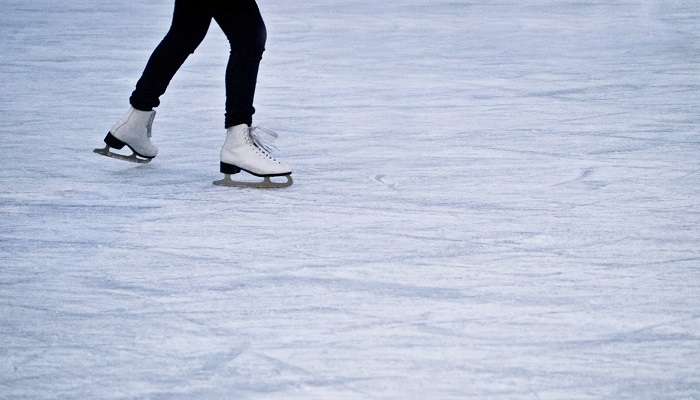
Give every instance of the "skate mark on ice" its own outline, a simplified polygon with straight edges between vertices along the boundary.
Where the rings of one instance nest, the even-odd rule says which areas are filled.
[[[470,147],[477,149],[490,150],[492,151],[512,153],[524,155],[529,155],[551,157],[562,159],[589,161],[589,159],[577,154],[572,154],[553,152],[542,151],[528,150],[521,150],[509,148],[503,148],[494,146],[484,145],[470,145]]]
[[[635,152],[651,150],[655,148],[659,147],[665,144],[664,142],[651,142],[650,144],[648,139],[644,144],[634,145],[630,143],[614,147],[607,149],[587,152],[588,155],[596,156],[603,155],[609,155]]]
[[[88,286],[95,288],[132,296],[150,298],[154,296],[166,296],[171,293],[166,289],[162,289],[152,286],[154,285],[141,284],[114,279],[107,277],[87,277],[82,279],[83,283]]]
[[[310,371],[301,367],[271,356],[263,352],[256,351],[250,353],[272,364],[276,368],[280,370],[285,370],[290,371],[301,374],[311,376],[315,375]]]
[[[700,315],[692,315],[685,318],[674,319],[674,320],[652,324],[635,329],[618,332],[612,332],[601,337],[588,339],[576,340],[560,340],[545,342],[550,346],[562,349],[589,347],[605,346],[617,343],[627,344],[634,343],[636,344],[658,342],[696,342],[700,340],[700,337],[688,331],[684,332],[670,333],[655,333],[654,330],[658,328],[679,325],[688,322],[692,322],[700,319]],[[538,342],[525,341],[517,343],[520,345],[533,346],[541,345],[544,342]]]
[[[581,170],[580,174],[575,178],[557,183],[552,185],[552,187],[556,187],[565,185],[578,182],[584,181],[585,179],[593,174],[596,168],[594,167],[589,167]]]
[[[695,176],[693,175],[697,175],[700,176],[700,169],[696,169],[688,171],[683,175],[679,177],[675,178],[673,179],[675,180],[681,180],[689,178]]]
[[[353,377],[335,376],[325,377],[321,374],[308,370],[299,366],[262,352],[251,352],[251,354],[268,363],[276,370],[280,372],[286,372],[306,376],[299,380],[298,384],[316,387],[340,387],[354,393],[361,394],[365,396],[370,395],[366,392],[348,385],[357,382],[362,382],[383,379],[380,377]],[[297,383],[290,383],[295,387]]]
[[[381,174],[379,174],[372,177],[372,181],[373,180],[387,187],[392,190],[398,190],[397,188],[397,184],[392,182],[385,179],[387,175]]]
[[[613,113],[608,113],[588,115],[579,117],[559,120],[559,123],[567,123],[581,121],[585,121],[595,119],[601,119],[601,118],[617,116],[622,115],[629,114],[629,112],[617,112]]]
[[[366,280],[339,278],[317,278],[282,275],[278,276],[258,279],[258,283],[268,282],[278,285],[305,285],[325,287],[330,289],[347,291],[348,292],[360,292],[373,293],[391,297],[404,298],[440,299],[447,301],[454,301],[477,298],[479,296],[468,294],[461,290],[441,287],[437,287],[402,284],[372,280]]]
[[[482,340],[483,336],[467,334],[463,329],[454,329],[442,327],[445,324],[463,324],[467,322],[474,322],[474,319],[430,320],[428,315],[421,315],[419,321],[408,321],[395,318],[389,318],[376,315],[367,314],[361,315],[365,320],[370,319],[372,321],[362,322],[354,325],[350,325],[345,328],[349,331],[353,331],[358,332],[380,328],[389,329],[400,329],[413,328],[417,331],[433,335],[444,337],[448,337],[469,338],[475,340]]]
[[[525,96],[532,97],[549,97],[563,100],[582,101],[588,101],[590,97],[585,97],[581,99],[575,96],[584,95],[591,93],[599,94],[601,92],[607,93],[610,92],[617,92],[621,89],[623,91],[627,89],[634,91],[637,91],[643,87],[641,85],[625,84],[606,84],[602,85],[588,85],[577,87],[551,90],[531,91],[526,93]]]
[[[44,380],[49,381],[55,378],[55,375],[51,373],[44,373],[46,374],[41,374],[26,376],[10,379],[0,380],[0,386],[11,387],[15,384],[25,382],[29,382],[33,381],[40,382]]]
[[[236,360],[247,348],[243,348],[241,349],[233,349],[227,352],[219,352],[207,354],[205,356],[206,358],[203,363],[193,374],[209,376],[218,372],[225,368],[230,363]]]

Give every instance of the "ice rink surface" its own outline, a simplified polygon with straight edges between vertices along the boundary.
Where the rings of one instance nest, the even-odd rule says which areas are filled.
[[[700,399],[700,2],[693,0],[581,1],[528,0],[488,1],[261,0],[269,36],[259,82],[256,123],[280,132],[281,157],[294,165],[296,186],[282,191],[231,190],[210,185],[218,175],[218,152],[223,139],[223,77],[229,46],[217,25],[175,78],[158,111],[153,134],[161,154],[150,165],[136,166],[94,155],[108,127],[127,110],[129,95],[150,53],[170,25],[171,0],[0,0],[0,399]]]

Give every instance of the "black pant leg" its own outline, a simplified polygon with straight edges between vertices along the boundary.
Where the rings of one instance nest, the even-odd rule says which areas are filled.
[[[133,107],[140,110],[149,111],[160,104],[159,97],[164,94],[171,80],[187,58],[198,46],[205,37],[212,18],[212,11],[209,0],[176,0],[171,27],[164,38],[153,52],[130,98],[130,102]]]
[[[255,111],[253,104],[257,80],[259,65],[264,51],[267,34],[265,25],[255,0],[214,0],[213,15],[215,20],[227,37],[231,48],[226,74],[226,105],[225,128],[244,123],[250,125]]]

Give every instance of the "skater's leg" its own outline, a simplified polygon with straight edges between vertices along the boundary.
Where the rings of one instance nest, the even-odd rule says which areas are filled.
[[[229,1],[225,0],[214,0],[214,18],[228,38],[231,48],[226,77],[226,121],[227,135],[220,154],[220,170],[225,176],[223,180],[214,181],[216,185],[243,187],[268,188],[280,188],[292,185],[292,171],[289,165],[274,158],[255,129],[250,127],[255,109],[253,104],[259,65],[264,51],[267,34],[265,26],[257,5],[254,0]],[[263,182],[234,181],[229,177],[242,171],[263,178]],[[286,182],[272,182],[271,177],[286,177]]]
[[[265,25],[255,0],[214,0],[214,18],[229,40],[231,49],[226,72],[226,108],[225,127],[227,128],[242,124],[250,125],[255,111],[253,104],[259,65],[264,51],[267,34]]]
[[[130,103],[135,109],[149,111],[160,104],[159,97],[164,94],[171,80],[187,58],[198,46],[206,35],[212,16],[208,0],[176,0],[171,27],[164,38],[153,52],[131,96]]]

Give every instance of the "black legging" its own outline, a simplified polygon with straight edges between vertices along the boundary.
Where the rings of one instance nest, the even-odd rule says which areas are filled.
[[[160,104],[159,97],[164,94],[170,81],[189,55],[193,53],[204,38],[213,18],[221,28],[230,42],[231,50],[226,72],[226,109],[225,128],[244,123],[250,125],[255,111],[253,103],[259,64],[263,53],[267,35],[264,23],[255,0],[176,0],[172,24],[165,37],[153,52],[130,98],[131,105],[138,110],[149,111]]]

